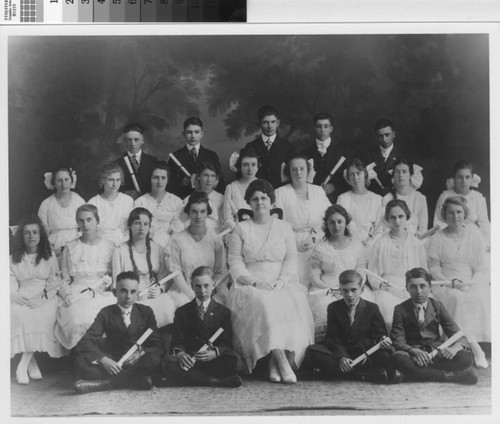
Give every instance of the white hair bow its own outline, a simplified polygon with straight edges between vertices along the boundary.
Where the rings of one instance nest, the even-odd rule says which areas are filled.
[[[44,183],[47,189],[50,190],[55,190],[55,186],[52,183],[52,177],[53,173],[51,172],[47,172],[45,173],[44,174]],[[71,168],[69,168],[71,172],[72,180],[71,189],[74,189],[76,186],[77,178],[76,171]]]

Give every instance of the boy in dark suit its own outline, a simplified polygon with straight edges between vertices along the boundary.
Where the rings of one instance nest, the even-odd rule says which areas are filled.
[[[117,304],[106,306],[98,314],[94,322],[76,346],[75,368],[77,377],[81,379],[75,383],[75,389],[79,394],[112,389],[131,388],[143,390],[148,390],[152,388],[150,375],[159,364],[163,353],[163,340],[156,332],[157,326],[154,314],[150,307],[142,304],[135,304],[138,294],[139,280],[135,273],[129,271],[120,273],[117,277],[116,286],[114,293],[117,298]],[[123,355],[132,347],[148,328],[153,329],[152,333],[139,349],[120,366],[118,362]]]
[[[465,384],[475,384],[477,380],[477,372],[472,367],[473,358],[466,339],[462,337],[450,346],[441,350],[435,358],[431,358],[430,353],[443,343],[439,329],[441,327],[445,335],[449,338],[460,330],[439,300],[428,297],[431,291],[431,282],[429,273],[424,268],[414,268],[406,273],[406,286],[411,298],[395,307],[391,336],[397,352],[393,355],[392,359],[396,367],[409,379],[419,381],[438,381],[455,382]]]
[[[185,146],[172,153],[175,157],[192,176],[195,172],[202,162],[210,162],[218,169],[219,181],[216,190],[222,194],[224,193],[225,185],[222,172],[221,167],[217,153],[201,146],[201,141],[204,136],[203,127],[203,123],[198,117],[190,117],[184,121],[182,134],[186,142]],[[184,199],[195,191],[191,184],[191,180],[172,159],[169,159],[169,165],[172,171],[166,190],[172,193],[183,199]]]
[[[378,306],[361,298],[362,278],[360,274],[353,270],[346,270],[340,274],[339,279],[340,288],[343,298],[329,304],[327,311],[327,333],[324,343],[309,346],[306,355],[315,368],[319,370],[318,374],[324,378],[331,379],[342,378],[362,380],[383,383],[398,383],[401,375],[390,365],[390,356],[393,351],[390,339],[387,337],[385,323]],[[352,363],[355,358],[364,353],[378,342],[381,342],[381,349],[372,354],[364,364],[353,368]]]
[[[374,169],[382,186],[382,188],[375,180],[371,180],[371,184],[368,188],[372,191],[382,196],[388,193],[392,187],[392,175],[389,171],[393,169],[396,162],[401,159],[401,153],[399,147],[394,142],[396,135],[394,124],[389,120],[384,118],[377,121],[374,126],[378,143],[378,145],[373,147],[363,155],[363,161],[367,166],[374,162],[376,165]]]
[[[125,178],[121,190],[135,199],[141,195],[151,191],[151,177],[153,169],[158,159],[142,151],[142,147],[144,143],[144,128],[138,123],[134,122],[126,125],[123,131],[123,138],[128,151],[122,157],[115,161],[123,170]],[[128,156],[139,186],[141,193],[137,192],[133,183],[131,174],[123,159]]]
[[[308,158],[313,159],[315,174],[313,184],[318,185],[322,184],[343,155],[347,159],[327,184],[323,187],[330,201],[335,204],[338,195],[346,191],[350,190],[350,187],[342,176],[342,172],[351,155],[344,149],[340,148],[337,142],[332,138],[334,119],[332,115],[325,113],[319,113],[313,118],[315,136],[315,140],[314,144],[307,148],[303,152]]]
[[[213,272],[209,267],[201,266],[192,271],[192,286],[196,297],[189,303],[177,309],[174,321],[173,355],[167,355],[162,362],[162,366],[165,376],[160,384],[167,386],[201,386],[224,387],[238,387],[242,384],[242,380],[235,372],[238,357],[232,349],[231,341],[232,335],[230,310],[212,299],[211,296],[214,289]],[[224,329],[222,333],[213,343],[208,343],[209,338],[220,328]],[[208,349],[198,352],[204,344],[208,344]]]
[[[280,123],[278,112],[271,106],[263,106],[257,111],[258,120],[258,124],[261,130],[261,135],[254,140],[246,144],[245,148],[252,147],[260,157],[261,165],[256,175],[259,178],[267,180],[275,189],[285,184],[281,181],[281,174],[282,164],[286,163],[288,156],[291,152],[291,144],[285,140],[280,138],[277,133]]]

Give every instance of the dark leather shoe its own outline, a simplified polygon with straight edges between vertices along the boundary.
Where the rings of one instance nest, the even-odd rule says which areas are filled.
[[[473,368],[469,368],[462,371],[443,371],[445,381],[449,382],[453,382],[461,384],[472,385],[477,383],[478,379],[477,371]]]
[[[82,380],[78,380],[74,386],[75,390],[78,394],[82,394],[101,391],[105,391],[110,389],[111,385],[109,380],[96,380],[92,381]]]
[[[398,384],[402,383],[404,378],[402,373],[399,370],[395,369],[394,370],[394,371],[389,372],[391,371],[386,370],[388,377],[388,384]]]
[[[142,377],[135,383],[133,387],[136,389],[141,390],[151,390],[153,386],[152,381],[150,376],[146,376]]]
[[[243,382],[241,378],[237,374],[233,374],[233,375],[227,377],[221,378],[211,378],[210,381],[212,387],[224,387],[237,388],[241,386]]]

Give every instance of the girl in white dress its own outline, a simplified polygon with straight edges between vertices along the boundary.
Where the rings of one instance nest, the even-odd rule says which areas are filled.
[[[34,353],[37,351],[46,352],[52,357],[59,357],[63,355],[63,349],[55,338],[53,329],[56,319],[57,298],[56,294],[60,281],[58,264],[55,256],[51,250],[48,238],[41,221],[34,217],[20,223],[17,234],[18,248],[13,253],[10,260],[11,340],[10,338],[11,358],[17,354],[22,353],[16,372],[16,379],[19,384],[28,384],[30,380],[38,380],[42,378]]]
[[[165,262],[165,256],[161,247],[149,238],[152,215],[149,210],[140,207],[132,210],[128,219],[129,237],[128,241],[115,249],[113,256],[113,281],[116,282],[116,276],[125,271],[132,271],[139,276],[139,293],[137,301],[152,307],[159,328],[173,322],[174,315],[176,308],[188,302],[188,297],[183,294],[170,290],[173,283],[172,279],[162,286],[156,284],[168,274]]]
[[[304,287],[297,282],[297,254],[295,240],[290,224],[284,221],[273,218],[270,214],[271,206],[275,201],[274,189],[266,180],[258,179],[250,184],[245,195],[245,200],[250,204],[253,214],[253,218],[240,223],[229,237],[229,252],[228,259],[231,275],[234,281],[227,305],[231,309],[234,334],[234,347],[243,357],[246,370],[250,373],[258,360],[271,353],[269,363],[269,375],[272,382],[296,383],[296,377],[291,367],[298,368],[303,361],[306,347],[314,342],[313,318],[308,303]]]
[[[189,217],[189,225],[183,232],[173,234],[171,245],[171,255],[169,259],[169,266],[172,273],[177,270],[181,271],[180,275],[176,276],[174,280],[179,290],[186,294],[190,300],[195,296],[190,284],[192,272],[199,266],[208,266],[214,270],[214,280],[218,280],[226,270],[226,255],[224,245],[221,237],[217,235],[213,228],[209,228],[207,224],[207,218],[212,212],[211,205],[206,194],[202,192],[196,192],[191,195],[184,209],[184,213]]]
[[[446,222],[447,227],[433,235],[429,240],[428,255],[430,272],[433,280],[444,281],[451,281],[453,287],[438,286],[433,288],[434,295],[443,303],[447,310],[465,334],[471,347],[477,367],[487,368],[488,364],[485,355],[477,342],[491,342],[491,308],[490,277],[487,266],[486,245],[484,238],[475,225],[466,224],[468,216],[468,206],[461,196],[453,196],[446,199],[441,209],[441,218]]]
[[[233,229],[236,225],[238,221],[237,214],[239,209],[249,209],[250,207],[244,199],[245,192],[251,182],[255,180],[260,166],[260,161],[258,155],[253,148],[243,148],[240,153],[235,165],[237,179],[227,186],[224,195],[224,206],[223,210],[224,224],[227,227]]]
[[[294,232],[298,254],[298,270],[299,282],[308,288],[310,284],[311,269],[310,264],[311,254],[316,242],[322,239],[324,235],[322,227],[325,210],[331,205],[322,187],[307,183],[307,177],[311,170],[311,166],[305,155],[295,154],[288,160],[284,170],[285,177],[291,178],[291,183],[276,189],[276,207],[283,209],[283,219],[291,224]]]
[[[315,343],[321,343],[326,336],[327,322],[327,308],[330,303],[342,298],[339,283],[339,275],[346,270],[357,270],[360,275],[364,276],[362,269],[366,267],[365,249],[360,241],[352,238],[347,228],[352,218],[341,205],[332,205],[326,211],[324,217],[325,237],[314,246],[311,258],[311,272],[310,279],[311,283],[309,301],[314,318],[315,332]],[[362,297],[366,300],[374,301],[373,294],[366,284],[363,289]]]
[[[383,197],[383,206],[384,210],[389,200],[398,199],[405,201],[411,213],[411,216],[407,223],[407,229],[409,233],[418,237],[426,232],[428,228],[428,210],[426,197],[412,186],[412,178],[414,175],[414,165],[406,160],[402,159],[395,163],[393,170],[393,175],[394,189]]]
[[[411,213],[405,202],[399,199],[393,199],[388,202],[385,209],[385,221],[391,230],[376,241],[368,255],[368,270],[389,281],[391,286],[385,285],[374,277],[368,276],[376,302],[379,306],[389,332],[392,326],[393,312],[396,305],[409,298],[409,294],[406,289],[405,273],[409,270],[417,267],[427,269],[427,259],[423,242],[418,239],[407,230],[408,222],[411,217]]]
[[[380,224],[383,212],[382,205],[382,197],[368,190],[367,187],[370,182],[367,170],[362,161],[358,159],[354,159],[345,171],[345,177],[347,181],[352,187],[351,191],[341,194],[338,198],[337,203],[345,208],[347,212],[351,215],[352,219],[349,229],[354,238],[358,239],[365,245],[369,245],[380,235],[377,231],[381,230]]]
[[[75,221],[75,216],[77,208],[86,202],[76,193],[72,191],[76,183],[76,175],[73,170],[67,167],[59,167],[54,172],[46,174],[46,187],[56,192],[44,200],[41,204],[38,211],[38,216],[43,224],[48,235],[51,246],[58,259],[60,259],[62,249],[67,242],[73,240],[78,237],[78,228]]]
[[[56,337],[63,346],[69,350],[75,346],[94,320],[97,314],[103,307],[116,302],[114,296],[108,289],[112,282],[111,276],[111,265],[113,252],[115,247],[113,243],[99,236],[97,230],[99,219],[97,208],[93,205],[86,204],[79,207],[76,214],[76,220],[82,235],[79,239],[69,242],[63,250],[61,272],[65,283],[59,291],[59,295],[62,300],[58,305],[55,332]]]
[[[473,173],[473,167],[471,163],[467,161],[458,161],[453,168],[453,178],[447,181],[447,190],[443,191],[437,202],[434,217],[434,225],[438,225],[442,228],[446,227],[446,223],[442,216],[441,211],[445,200],[449,197],[459,195],[466,199],[468,211],[468,215],[466,219],[466,223],[473,223],[478,227],[485,238],[488,249],[490,245],[490,223],[488,217],[486,201],[485,197],[478,191],[471,188],[477,187],[480,181],[479,177]]]
[[[183,203],[181,199],[175,195],[166,191],[166,188],[170,173],[168,165],[163,161],[159,161],[152,170],[151,183],[151,192],[143,195],[134,201],[134,207],[142,207],[148,209],[151,213],[153,217],[150,230],[151,238],[164,249],[165,255],[169,256],[170,242],[172,233],[181,231],[185,228],[178,216],[179,209],[182,207]]]
[[[133,201],[132,197],[119,192],[119,187],[123,184],[124,176],[122,168],[118,164],[114,163],[103,166],[100,172],[100,185],[104,192],[91,198],[87,203],[97,207],[100,218],[100,222],[98,230],[99,236],[114,243],[116,247],[128,239],[127,222],[129,214],[133,208]]]
[[[198,167],[195,179],[196,179],[196,190],[205,193],[210,202],[211,212],[207,218],[206,224],[208,228],[214,229],[216,233],[220,233],[223,227],[223,218],[224,196],[215,190],[219,182],[219,176],[217,168],[212,162],[202,162]],[[189,225],[189,217],[182,208],[180,212],[180,217],[186,227]],[[184,206],[188,204],[190,197],[190,195],[184,199]]]

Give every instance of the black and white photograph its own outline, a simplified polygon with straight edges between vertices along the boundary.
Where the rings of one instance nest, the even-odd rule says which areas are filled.
[[[11,418],[85,417],[253,417],[436,416],[439,423],[459,414],[490,422],[494,408],[492,328],[494,256],[494,145],[496,122],[492,87],[498,87],[497,27],[464,24],[412,25],[261,24],[250,26],[141,27],[46,28],[39,35],[33,28],[3,33],[7,93],[5,97],[6,157],[5,182],[9,238],[2,264],[10,270],[10,301],[4,300],[5,335],[10,331],[10,361],[5,376]]]

